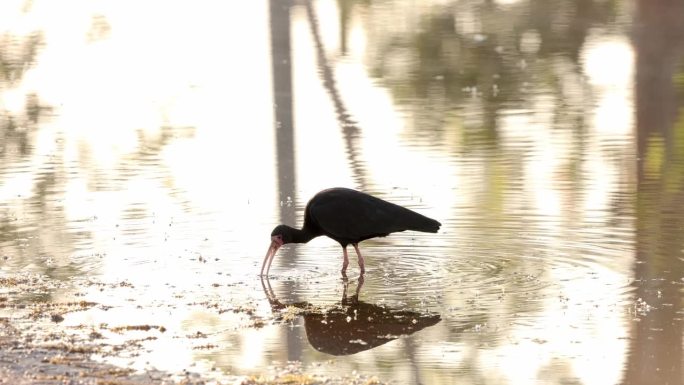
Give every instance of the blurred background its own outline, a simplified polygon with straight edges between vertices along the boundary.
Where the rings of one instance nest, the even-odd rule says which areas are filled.
[[[93,357],[134,369],[191,370],[218,377],[268,373],[274,364],[296,361],[320,374],[357,373],[396,383],[453,384],[680,384],[684,382],[684,3],[680,1],[618,0],[267,0],[235,3],[207,1],[78,1],[5,0],[0,3],[0,287],[4,304],[0,315],[39,340],[48,334],[72,341],[95,330],[109,349]],[[428,215],[444,224],[439,234],[402,233],[363,243],[368,271],[358,299],[373,306],[440,318],[440,322],[405,336],[387,334],[387,343],[348,355],[331,355],[312,343],[311,326],[288,305],[305,303],[324,309],[339,307],[346,288],[339,275],[342,250],[332,240],[319,238],[306,245],[283,247],[271,268],[270,294],[257,275],[275,224],[301,225],[306,201],[321,189],[335,186],[356,188]],[[40,304],[65,304],[82,300],[95,305],[65,313],[62,321],[30,314]],[[165,327],[153,336],[115,332],[111,328],[150,323]],[[9,282],[33,282],[32,288],[17,291]],[[115,349],[131,339],[141,342],[132,350]],[[349,295],[359,284],[352,278]]]

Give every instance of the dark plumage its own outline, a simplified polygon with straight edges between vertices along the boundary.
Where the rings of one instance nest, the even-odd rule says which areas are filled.
[[[330,188],[317,193],[308,203],[305,210],[304,224],[301,230],[285,225],[277,225],[271,233],[271,244],[263,262],[261,274],[268,273],[270,266],[278,248],[284,244],[291,243],[305,243],[318,236],[325,235],[339,242],[343,248],[344,259],[342,272],[345,276],[348,263],[346,247],[350,244],[355,248],[358,258],[361,273],[365,273],[364,260],[358,248],[358,243],[364,240],[376,237],[383,237],[395,232],[409,230],[436,233],[442,225],[437,221],[405,208],[361,192],[345,188]]]

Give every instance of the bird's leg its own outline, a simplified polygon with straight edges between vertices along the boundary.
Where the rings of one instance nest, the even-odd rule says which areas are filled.
[[[343,246],[343,255],[344,259],[343,262],[342,271],[341,269],[342,276],[346,278],[346,270],[349,263],[349,261],[347,251],[346,246],[347,245]]]
[[[358,282],[356,290],[355,296],[358,302],[359,293],[364,283],[364,276],[365,275],[361,274],[358,279]]]
[[[360,275],[358,279],[358,283],[356,288],[355,293],[350,300],[347,296],[347,293],[349,282],[345,275],[343,281],[343,289],[342,302],[341,300],[342,305],[358,304],[359,293],[364,282],[364,275]]]
[[[358,243],[354,243],[352,244],[357,254],[358,258],[358,262],[362,276],[365,272],[365,270],[364,259],[358,247]]]
[[[347,291],[349,283],[348,279],[346,279],[346,275],[343,279],[343,286],[342,305],[346,305],[347,301]]]

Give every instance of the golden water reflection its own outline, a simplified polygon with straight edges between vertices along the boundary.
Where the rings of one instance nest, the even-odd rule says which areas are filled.
[[[147,2],[136,5],[82,2],[65,16],[62,4],[47,1],[3,2],[0,12],[0,139],[0,274],[4,277],[37,275],[52,283],[39,300],[58,303],[84,299],[99,305],[64,315],[64,322],[28,321],[27,311],[0,310],[28,333],[96,329],[110,346],[147,337],[141,350],[95,358],[138,369],[188,370],[219,378],[270,372],[272,363],[299,359],[309,370],[330,375],[356,372],[399,383],[468,383],[515,384],[571,382],[585,384],[647,383],[654,375],[664,384],[682,379],[682,211],[682,61],[679,20],[661,24],[645,16],[672,11],[640,2],[635,12],[627,2],[507,1],[367,2],[322,0],[244,2],[238,7],[212,2]],[[305,201],[320,189],[336,185],[362,189],[440,220],[444,230],[435,235],[406,233],[364,242],[368,273],[357,298],[366,308],[439,315],[441,322],[339,358],[311,346],[306,317],[277,318],[256,274],[272,227],[281,221],[300,225]],[[339,278],[342,250],[332,240],[319,238],[305,246],[285,247],[272,266],[272,295],[282,304],[308,304],[324,309],[339,309],[347,287]],[[119,333],[117,325],[162,325],[165,331]],[[11,305],[36,302],[34,296],[11,296],[11,289],[0,286]]]

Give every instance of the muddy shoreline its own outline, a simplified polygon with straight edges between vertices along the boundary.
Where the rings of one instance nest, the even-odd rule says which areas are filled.
[[[29,342],[30,338],[15,330],[8,319],[0,319],[0,384],[25,385],[144,385],[169,385],[173,384],[188,385],[233,384],[323,384],[383,384],[376,378],[355,374],[333,378],[307,373],[300,362],[293,362],[283,366],[274,366],[272,372],[254,376],[234,376],[219,374],[220,379],[207,377],[188,371],[177,373],[171,373],[155,370],[136,371],[130,368],[120,367],[93,360],[90,356],[98,347],[75,344],[70,346],[65,344],[43,345]]]
[[[312,384],[382,384],[377,378],[353,373],[333,378],[313,373],[300,362],[276,363],[269,367],[269,372],[255,375],[238,375],[225,373],[215,368],[200,374],[185,367],[174,373],[150,368],[138,369],[110,364],[106,361],[137,357],[148,348],[144,342],[155,340],[167,331],[165,325],[137,324],[110,326],[105,324],[66,326],[62,323],[71,313],[111,309],[109,305],[86,300],[72,301],[46,302],[36,298],[63,288],[59,283],[39,276],[23,275],[11,275],[0,278],[0,384],[25,385],[56,385],[73,384],[96,385],[168,385],[172,384],[193,385],[218,384],[287,384],[291,383]],[[230,312],[241,313],[250,320],[244,329],[258,329],[266,323],[279,322],[272,317],[266,318],[255,315],[252,307],[236,307]],[[111,290],[131,287],[127,282],[108,284],[90,282],[89,286],[102,287]],[[218,348],[210,343],[196,345],[196,348],[209,350]],[[106,335],[125,336],[117,342]],[[186,338],[202,340],[205,336],[200,334]],[[214,309],[221,314],[226,309]]]

